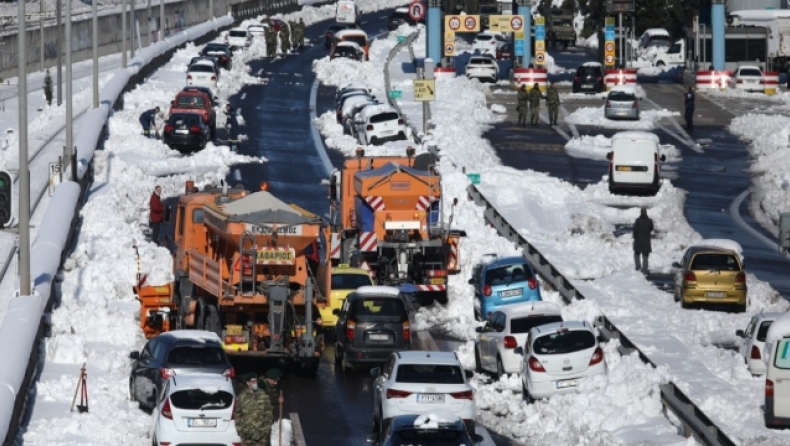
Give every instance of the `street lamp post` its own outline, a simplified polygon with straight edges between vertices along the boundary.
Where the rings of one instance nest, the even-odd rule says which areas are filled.
[[[57,39],[57,71],[56,75],[57,79],[57,104],[59,107],[62,103],[62,56],[63,50],[61,34],[62,32],[62,22],[61,18],[62,10],[62,5],[61,0],[57,0],[56,5],[56,17]]]
[[[122,0],[121,6],[122,14],[121,34],[122,38],[122,68],[127,68],[127,12],[127,4],[125,0]]]
[[[65,83],[66,93],[66,137],[65,164],[69,165],[72,154],[73,146],[73,136],[72,83],[72,16],[72,0],[66,0],[66,12],[65,35],[66,46],[65,47],[65,61],[66,79]]]
[[[98,21],[97,0],[92,0],[92,32],[93,66],[93,108],[98,108],[99,104],[98,62]]]
[[[40,0],[39,27],[40,49],[40,71],[44,72],[44,27],[43,23],[44,13],[44,2]]]
[[[19,128],[19,187],[18,196],[19,206],[18,210],[19,222],[19,270],[20,296],[31,296],[30,263],[30,241],[29,224],[30,203],[28,154],[27,101],[27,77],[26,28],[25,1],[20,1],[18,16],[18,55],[18,74]]]

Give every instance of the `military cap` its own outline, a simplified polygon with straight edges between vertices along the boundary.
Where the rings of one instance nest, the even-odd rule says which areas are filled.
[[[250,372],[245,374],[241,377],[245,383],[253,379],[256,379],[257,377],[256,373],[254,372]]]
[[[282,371],[278,368],[272,368],[267,371],[266,376],[267,378],[272,379],[280,379],[282,376]]]

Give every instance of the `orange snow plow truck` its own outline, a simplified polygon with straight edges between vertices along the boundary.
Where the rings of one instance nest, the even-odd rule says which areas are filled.
[[[324,225],[320,218],[296,206],[284,203],[265,190],[251,193],[242,189],[196,191],[188,184],[186,193],[180,197],[175,207],[174,234],[174,281],[162,286],[144,285],[144,279],[133,289],[141,303],[140,324],[147,338],[174,329],[193,329],[210,331],[218,334],[228,355],[276,358],[292,361],[309,374],[316,373],[324,342],[313,327],[313,301],[326,301],[319,290],[329,290],[328,253],[322,261],[318,249]]]

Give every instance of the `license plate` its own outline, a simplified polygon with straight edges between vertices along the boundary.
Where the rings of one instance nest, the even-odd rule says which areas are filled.
[[[445,279],[443,278],[431,278],[430,281],[431,284],[436,285],[444,285],[445,283]]]
[[[617,166],[616,169],[618,171],[630,171],[632,170],[631,166]]]
[[[188,418],[187,423],[188,427],[217,427],[217,419],[195,418]]]
[[[178,134],[188,134],[188,130],[176,130],[175,133]]]
[[[375,333],[371,333],[367,335],[370,340],[379,341],[389,341],[391,337],[387,334]]]
[[[591,85],[582,85],[581,88],[584,89],[591,89],[594,87]]]
[[[418,394],[416,399],[418,403],[433,404],[443,404],[445,401],[445,395],[441,394]]]
[[[578,386],[580,380],[578,378],[574,379],[566,380],[556,382],[556,388],[559,389],[574,387]]]
[[[718,291],[709,291],[705,293],[706,297],[710,297],[721,298],[726,297],[726,292]]]
[[[500,291],[500,297],[506,298],[507,297],[520,296],[522,293],[522,288],[517,288],[519,289],[515,289]]]
[[[237,336],[242,335],[242,325],[227,325],[226,329],[228,337],[229,336]]]
[[[393,131],[382,131],[381,134],[385,136],[387,135],[391,135],[395,132]]]

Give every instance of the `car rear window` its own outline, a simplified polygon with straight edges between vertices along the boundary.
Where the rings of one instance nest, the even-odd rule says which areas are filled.
[[[470,65],[493,65],[493,61],[491,59],[485,58],[473,58],[469,61]]]
[[[216,54],[226,55],[226,49],[223,47],[205,47],[203,53],[205,54],[218,53]]]
[[[533,351],[538,354],[542,355],[563,354],[589,349],[595,346],[596,342],[594,335],[590,331],[584,330],[570,330],[568,331],[551,333],[543,336],[537,337],[533,343]]]
[[[198,96],[182,96],[178,98],[177,103],[178,106],[189,107],[205,107],[205,98]]]
[[[179,114],[173,115],[168,119],[168,123],[173,124],[179,125],[183,124],[190,125],[199,125],[201,118],[196,114],[190,114],[186,113],[184,114]]]
[[[179,365],[215,365],[227,363],[226,355],[221,348],[204,346],[194,347],[175,347],[168,353],[167,362],[169,366],[177,367]]]
[[[190,389],[175,392],[170,395],[170,401],[172,405],[178,408],[188,410],[218,410],[230,408],[233,403],[234,395],[225,391],[209,392],[205,390],[197,389]]]
[[[525,264],[516,264],[510,265],[496,267],[488,270],[485,275],[485,281],[484,285],[494,286],[501,285],[506,285],[515,282],[521,282],[529,280],[533,277],[529,267]]]
[[[396,382],[409,383],[444,384],[464,384],[464,376],[463,372],[459,366],[453,365],[415,364],[401,364],[398,368]]]
[[[477,41],[488,41],[492,39],[494,37],[490,35],[478,35],[476,38]]]
[[[229,33],[229,36],[232,37],[247,37],[247,32],[238,30],[236,31],[231,30]]]
[[[521,333],[528,333],[533,328],[541,325],[563,321],[562,317],[558,315],[537,315],[511,319],[511,325],[510,332],[514,334]]]
[[[572,21],[569,19],[556,19],[554,20],[553,21],[553,26],[559,26],[557,27],[568,26],[572,26]]]
[[[395,112],[386,112],[384,113],[377,114],[370,117],[370,123],[378,123],[390,121],[397,121],[401,117]]]
[[[197,65],[192,65],[189,70],[191,72],[204,72],[213,73],[214,69],[210,66],[206,65],[199,65],[195,64]]]
[[[740,75],[743,76],[754,76],[758,77],[762,76],[762,74],[759,70],[755,69],[741,69],[740,71]]]
[[[772,324],[774,322],[772,321],[765,321],[763,322],[762,322],[758,330],[756,338],[758,342],[765,342],[767,335],[768,330]]]
[[[780,340],[779,339],[774,361],[774,365],[778,368],[783,369],[790,369],[790,339],[784,338]]]
[[[583,66],[578,68],[578,74],[583,76],[592,75],[600,75],[601,73],[601,67]]]
[[[331,276],[331,287],[333,290],[342,289],[356,289],[362,286],[367,286],[371,285],[371,280],[368,275],[358,274],[336,274]]]
[[[337,47],[335,50],[334,54],[336,57],[339,56],[346,56],[353,55],[356,53],[349,47]]]
[[[707,253],[702,253],[695,256],[691,264],[691,270],[728,271],[737,271],[741,269],[735,256],[729,254]]]
[[[635,95],[630,93],[619,91],[613,91],[608,94],[608,99],[612,101],[635,101],[636,99]]]
[[[388,298],[364,298],[353,302],[350,313],[350,317],[358,322],[397,322],[406,320],[408,315],[403,302],[398,299]]]

